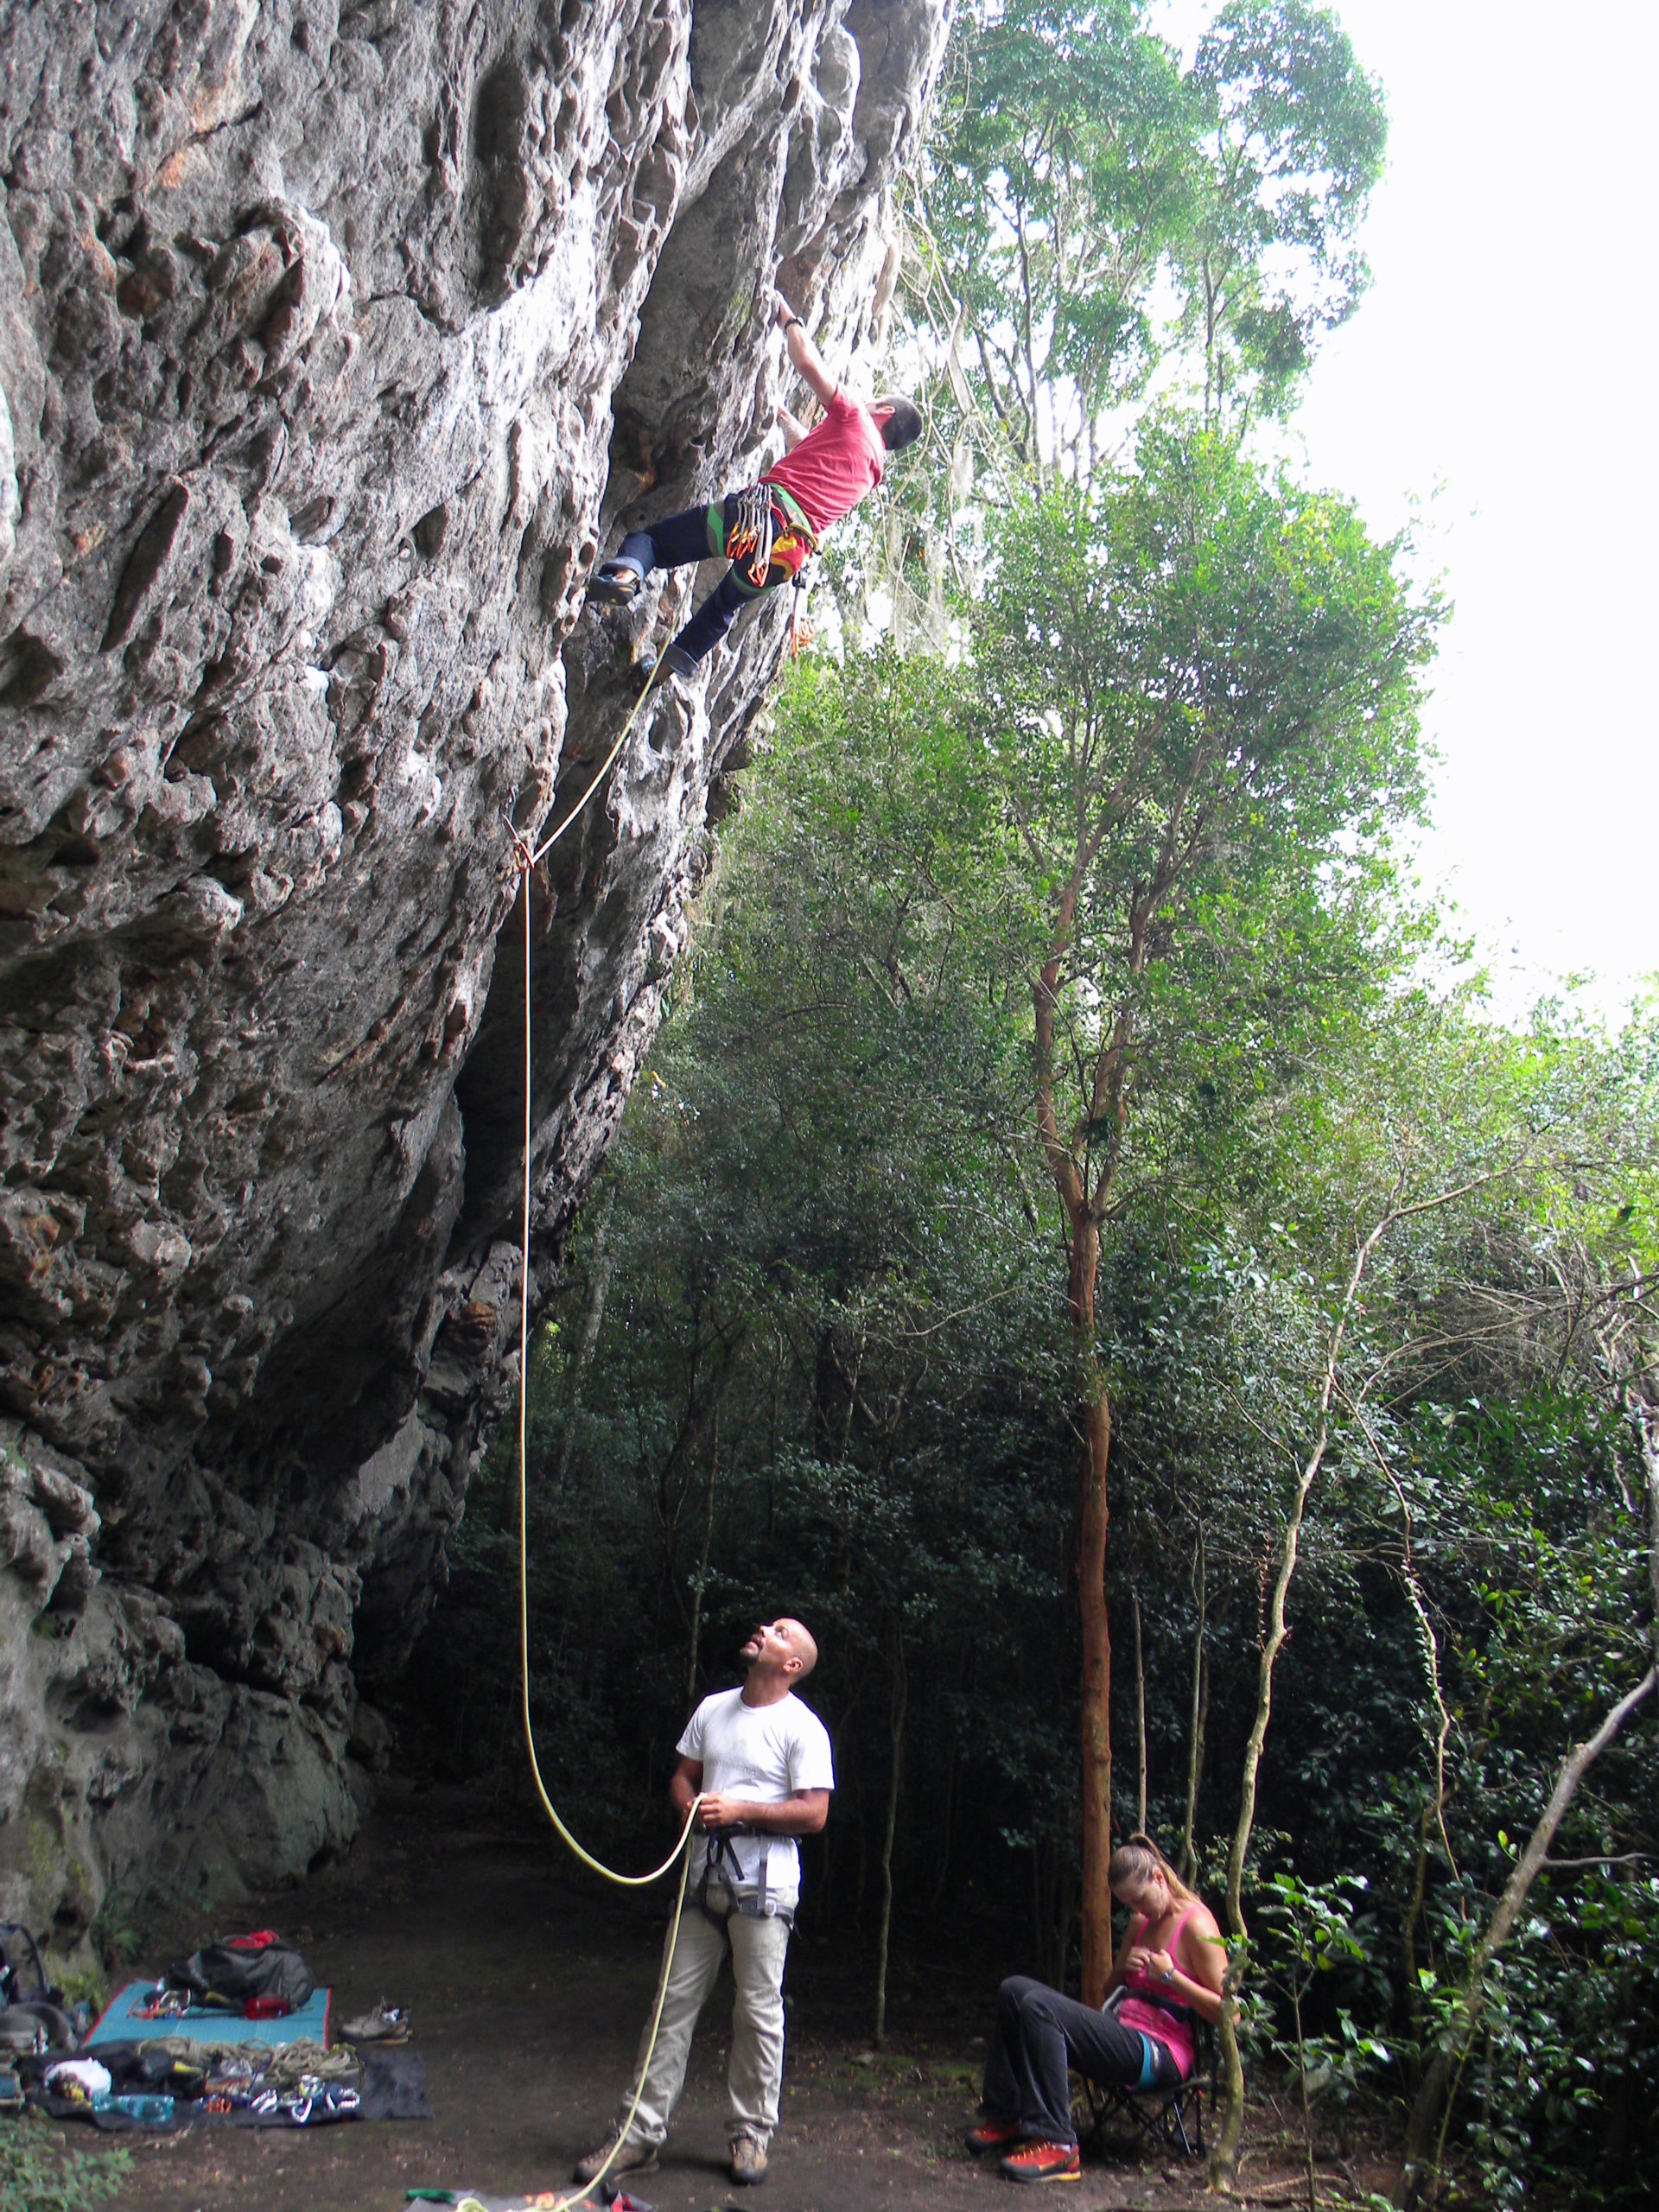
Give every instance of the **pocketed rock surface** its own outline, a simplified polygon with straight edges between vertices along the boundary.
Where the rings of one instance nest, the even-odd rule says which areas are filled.
[[[0,1913],[31,1921],[72,1955],[109,1887],[228,1897],[270,1885],[349,1840],[385,1733],[365,1694],[398,1668],[423,1622],[485,1427],[515,1380],[523,976],[509,821],[535,836],[569,813],[690,602],[677,578],[631,614],[583,613],[585,579],[622,524],[699,501],[765,465],[780,383],[768,287],[786,285],[832,361],[856,373],[878,345],[897,266],[893,200],[942,56],[948,0],[125,0],[96,8],[41,0],[0,11]],[[612,1136],[687,926],[687,905],[782,649],[782,609],[764,607],[691,688],[662,692],[639,718],[607,790],[545,864],[534,906],[534,1298],[547,1286],[561,1231]]]

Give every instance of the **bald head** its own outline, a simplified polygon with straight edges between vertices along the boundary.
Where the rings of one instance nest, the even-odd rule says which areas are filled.
[[[764,1703],[784,1695],[811,1673],[818,1656],[816,1642],[802,1623],[791,1618],[782,1618],[758,1628],[742,1647],[742,1656],[748,1668],[748,1682],[744,1693],[747,1701]]]

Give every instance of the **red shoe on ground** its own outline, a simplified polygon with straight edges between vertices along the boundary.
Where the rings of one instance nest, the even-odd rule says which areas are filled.
[[[1011,2180],[1025,2183],[1079,2181],[1081,2175],[1079,2146],[1039,2141],[1027,2143],[999,2161],[1001,2172]]]
[[[976,2156],[990,2152],[1005,2150],[1020,2140],[1018,2123],[987,2119],[967,2132],[964,2139],[967,2149]]]

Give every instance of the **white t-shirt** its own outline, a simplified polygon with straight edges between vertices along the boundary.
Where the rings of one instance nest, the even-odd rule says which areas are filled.
[[[741,1688],[704,1698],[693,1714],[677,1747],[683,1756],[702,1763],[702,1790],[771,1804],[806,1790],[834,1789],[832,1751],[827,1731],[817,1716],[791,1693],[774,1704],[753,1707],[744,1703]],[[766,1894],[781,1905],[791,1905],[799,1894],[799,1856],[795,1837],[741,1834],[727,1838],[738,1858],[745,1885],[760,1884],[764,1859]],[[690,1877],[695,1881],[702,1872],[715,1839],[699,1837]]]

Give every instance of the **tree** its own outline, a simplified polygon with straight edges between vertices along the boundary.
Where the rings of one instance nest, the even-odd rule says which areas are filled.
[[[1191,70],[1148,26],[1145,0],[1007,0],[973,10],[948,77],[931,148],[911,273],[912,330],[947,387],[940,404],[952,437],[972,431],[1033,483],[1056,469],[1086,479],[1160,372],[1185,363],[1203,395],[1204,420],[1242,430],[1254,411],[1282,412],[1291,402],[1320,334],[1351,313],[1366,279],[1356,236],[1381,165],[1387,128],[1378,87],[1360,68],[1335,15],[1294,0],[1233,0],[1205,31]]]
[[[1113,1404],[1096,1308],[1102,1243],[1143,1165],[1135,1124],[1152,1098],[1161,1102],[1163,1143],[1198,1143],[1204,1088],[1230,1073],[1245,1090],[1270,1087],[1303,1032],[1366,998],[1363,912],[1389,828],[1417,804],[1416,677],[1432,626],[1344,506],[1262,478],[1225,439],[1171,428],[1144,439],[1138,475],[1083,491],[1061,488],[1014,516],[998,540],[999,567],[973,633],[979,699],[970,710],[984,767],[1006,810],[1000,966],[1016,966],[1029,989],[1035,1132],[1063,1216],[1073,1363],[1072,1415],[1084,1442],[1074,1526],[1083,1643],[1084,1995],[1099,2002],[1110,1961],[1110,1639],[1104,1599]]]
[[[1183,336],[1202,353],[1205,419],[1228,416],[1241,429],[1253,409],[1280,414],[1292,403],[1319,334],[1344,322],[1357,305],[1368,276],[1356,238],[1371,189],[1382,172],[1387,124],[1379,86],[1359,67],[1335,13],[1294,0],[1230,0],[1199,42],[1192,79],[1205,114],[1206,156],[1191,225],[1175,247],[1184,286]]]

